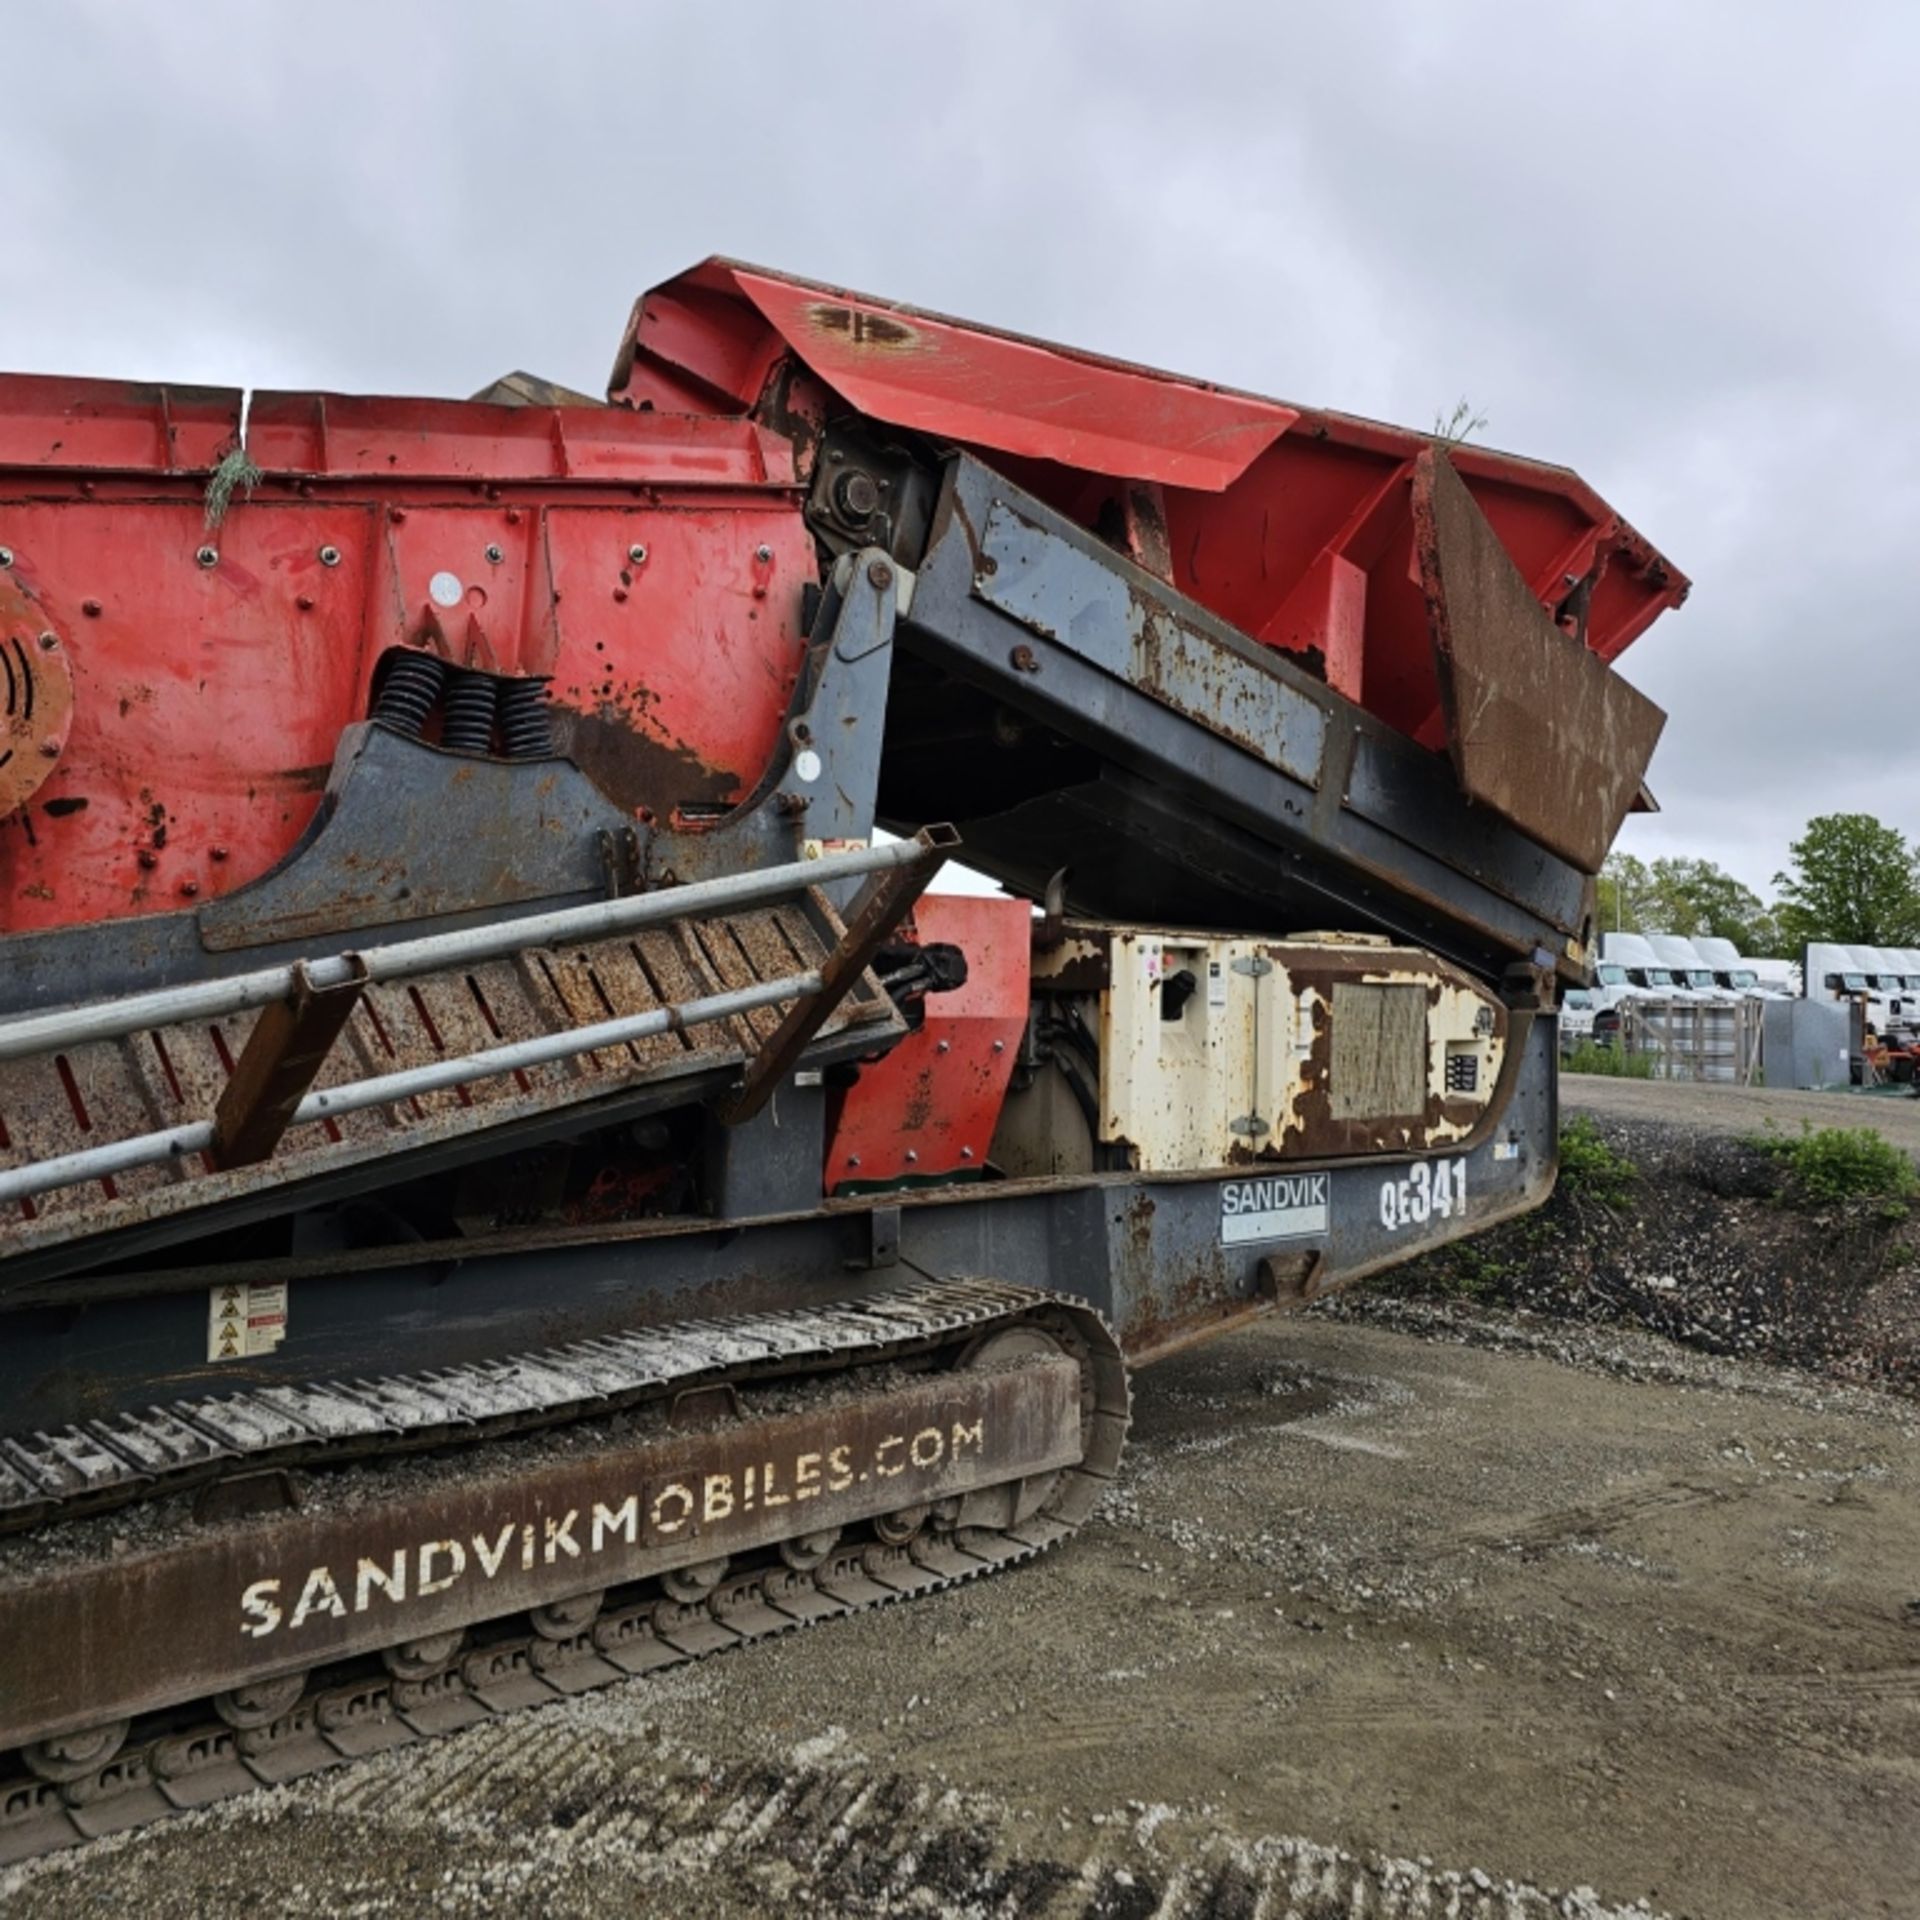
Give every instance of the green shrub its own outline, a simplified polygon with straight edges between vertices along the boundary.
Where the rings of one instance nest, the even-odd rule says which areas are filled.
[[[1478,1242],[1466,1241],[1444,1247],[1426,1263],[1421,1291],[1431,1295],[1481,1301],[1496,1299],[1511,1276],[1509,1266]]]
[[[1568,1072],[1643,1079],[1652,1078],[1653,1060],[1651,1055],[1627,1052],[1618,1045],[1603,1047],[1590,1040],[1582,1040],[1563,1057],[1563,1070]]]
[[[1609,1146],[1590,1117],[1581,1113],[1568,1120],[1561,1129],[1559,1146],[1560,1184],[1568,1193],[1593,1199],[1611,1208],[1625,1203],[1639,1174],[1635,1163]]]
[[[1804,1120],[1798,1137],[1783,1135],[1768,1121],[1769,1131],[1754,1142],[1782,1162],[1786,1178],[1781,1198],[1789,1204],[1813,1211],[1870,1201],[1877,1216],[1890,1223],[1904,1219],[1920,1191],[1920,1176],[1908,1154],[1871,1127],[1814,1129]]]

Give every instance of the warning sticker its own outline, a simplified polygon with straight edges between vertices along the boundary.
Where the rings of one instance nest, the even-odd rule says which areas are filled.
[[[262,1355],[279,1346],[285,1337],[288,1287],[283,1283],[259,1284],[236,1282],[219,1284],[209,1289],[208,1360],[214,1361]]]

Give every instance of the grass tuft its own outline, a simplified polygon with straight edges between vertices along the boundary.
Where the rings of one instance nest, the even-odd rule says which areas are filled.
[[[1651,1055],[1627,1052],[1619,1046],[1603,1047],[1590,1040],[1582,1040],[1563,1057],[1563,1071],[1639,1079],[1652,1079],[1654,1062]]]
[[[235,445],[222,459],[210,475],[205,492],[205,525],[208,531],[217,531],[223,523],[236,490],[249,499],[262,478],[262,471],[243,446]]]
[[[1803,1121],[1799,1136],[1785,1135],[1769,1120],[1767,1130],[1752,1143],[1779,1159],[1786,1179],[1779,1197],[1786,1204],[1811,1213],[1865,1203],[1881,1221],[1891,1224],[1906,1219],[1920,1191],[1920,1176],[1908,1154],[1871,1127],[1815,1129]]]
[[[1639,1171],[1634,1162],[1608,1145],[1591,1117],[1581,1113],[1564,1122],[1560,1136],[1560,1184],[1568,1193],[1593,1200],[1610,1208],[1622,1205],[1630,1198]]]
[[[1443,446],[1448,447],[1464,444],[1475,434],[1484,431],[1489,423],[1486,415],[1475,410],[1468,399],[1461,397],[1446,417],[1436,412],[1431,437]]]

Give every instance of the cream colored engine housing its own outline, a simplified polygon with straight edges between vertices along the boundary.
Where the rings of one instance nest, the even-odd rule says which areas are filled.
[[[1098,1130],[1104,1163],[1149,1173],[1200,1170],[1266,1160],[1430,1151],[1458,1144],[1482,1124],[1498,1084],[1509,1032],[1506,1008],[1469,976],[1424,952],[1365,936],[1322,934],[1281,941],[1071,922],[1061,943],[1034,953],[1032,1051],[1044,1054],[1063,1032],[1095,1040]],[[1092,1143],[1075,1148],[1055,1076],[1040,1067],[1010,1100],[994,1150],[995,1160],[1013,1174],[1085,1171]]]

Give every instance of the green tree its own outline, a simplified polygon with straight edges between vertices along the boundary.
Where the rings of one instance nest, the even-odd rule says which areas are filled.
[[[1701,933],[1732,941],[1743,954],[1774,953],[1780,936],[1773,917],[1754,892],[1710,860],[1688,857],[1662,857],[1649,863],[1617,853],[1609,857],[1598,879],[1598,925],[1604,930],[1674,933],[1688,938]]]
[[[1664,930],[1687,936],[1704,934],[1731,941],[1744,954],[1772,953],[1778,935],[1771,916],[1756,893],[1711,861],[1695,858],[1672,857],[1654,860],[1651,870],[1656,896],[1670,923]]]
[[[1920,944],[1920,883],[1916,882],[1914,855],[1903,835],[1867,814],[1845,813],[1814,817],[1790,848],[1791,869],[1774,877],[1781,896],[1777,913],[1782,936],[1795,947],[1808,940],[1879,946]]]
[[[1644,930],[1643,922],[1652,905],[1653,891],[1652,875],[1646,863],[1633,856],[1614,852],[1607,856],[1596,882],[1596,925],[1602,932],[1623,931],[1639,932]]]

